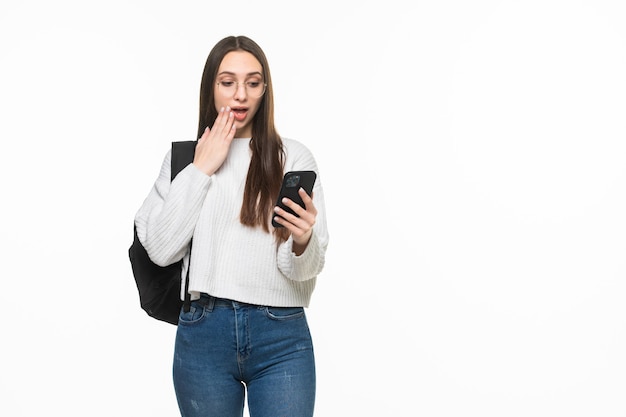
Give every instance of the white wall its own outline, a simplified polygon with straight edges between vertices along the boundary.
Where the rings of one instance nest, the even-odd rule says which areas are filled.
[[[170,374],[175,327],[151,320],[141,311],[126,252],[132,240],[132,218],[152,185],[170,141],[195,138],[199,81],[206,56],[214,43],[228,34],[246,34],[266,49],[275,85],[277,126],[283,135],[301,140],[316,153],[327,197],[331,237],[328,261],[308,312],[318,359],[317,416],[621,416],[626,415],[626,280],[626,195],[626,123],[626,6],[619,0],[344,1],[290,2],[40,1],[3,1],[0,7],[0,93],[2,280],[0,295],[3,336],[0,359],[0,414],[14,417],[44,415],[85,416],[178,415]]]

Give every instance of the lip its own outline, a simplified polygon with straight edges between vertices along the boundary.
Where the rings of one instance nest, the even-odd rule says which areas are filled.
[[[247,117],[248,109],[247,107],[232,107],[231,110],[233,112],[235,120],[239,121],[243,121]]]

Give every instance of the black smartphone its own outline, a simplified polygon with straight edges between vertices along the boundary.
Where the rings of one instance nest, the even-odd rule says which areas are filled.
[[[283,180],[281,188],[277,200],[276,205],[288,212],[297,216],[293,211],[282,203],[282,199],[286,197],[297,203],[302,207],[305,207],[304,203],[298,193],[298,190],[302,187],[310,197],[312,193],[313,187],[317,176],[315,171],[290,171],[285,174]],[[275,227],[284,227],[275,221],[275,219],[278,215],[274,214],[272,218],[272,225]]]

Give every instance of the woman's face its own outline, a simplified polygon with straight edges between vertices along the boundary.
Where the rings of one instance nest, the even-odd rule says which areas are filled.
[[[223,107],[230,107],[234,114],[236,129],[235,137],[243,138],[252,137],[252,120],[258,109],[262,100],[265,89],[264,79],[260,62],[250,53],[245,51],[232,51],[225,55],[219,67],[215,87],[215,106],[218,112]]]

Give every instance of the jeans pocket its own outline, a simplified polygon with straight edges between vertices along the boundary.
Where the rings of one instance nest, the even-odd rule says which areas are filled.
[[[202,320],[205,316],[205,310],[206,310],[204,305],[196,301],[192,301],[189,312],[185,312],[183,307],[180,312],[179,319],[179,324],[183,323],[187,324],[191,324],[196,323]]]
[[[264,310],[267,317],[273,320],[281,321],[285,321],[297,319],[304,317],[304,308],[300,307],[264,307]]]

